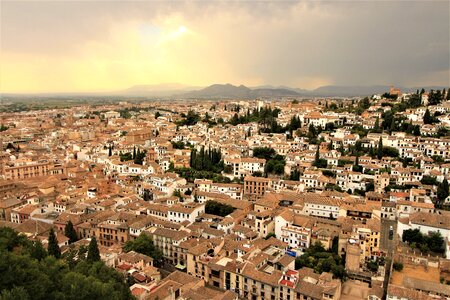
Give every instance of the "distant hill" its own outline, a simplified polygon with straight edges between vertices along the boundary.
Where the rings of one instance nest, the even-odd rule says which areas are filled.
[[[243,85],[236,86],[229,84],[214,84],[203,89],[186,93],[179,95],[180,97],[193,98],[235,98],[248,99],[262,97],[269,97],[292,96],[299,96],[300,94],[292,90],[280,88],[261,88],[251,89]]]
[[[300,96],[301,94],[297,92],[292,89],[280,88],[272,88],[274,89],[266,88],[259,88],[261,89],[256,89],[252,90],[252,96],[257,97],[271,97],[292,96]]]
[[[249,87],[253,90],[260,89],[282,89],[287,90],[294,91],[301,94],[301,93],[305,93],[309,92],[309,90],[298,88],[294,88],[286,86],[280,85],[282,86],[265,85],[261,85],[263,86]]]
[[[243,85],[237,86],[229,84],[215,84],[205,88],[177,95],[182,98],[232,98],[249,99],[269,97],[296,97],[342,97],[367,96],[389,92],[391,86],[385,85],[361,86],[334,86],[336,85],[323,86],[313,90],[300,89],[296,88],[292,88],[284,86],[276,87],[268,85],[249,88]],[[416,90],[422,88],[413,87],[409,88],[399,87],[404,92],[415,92]],[[441,89],[445,87],[431,86],[424,87],[427,91],[431,89]]]
[[[214,84],[208,87],[195,91],[191,91],[180,95],[181,97],[192,98],[250,98],[251,92],[252,90],[242,85],[236,86],[229,84]]]

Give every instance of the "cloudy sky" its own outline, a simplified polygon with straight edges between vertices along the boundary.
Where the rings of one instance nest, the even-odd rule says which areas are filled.
[[[404,86],[449,85],[450,45],[449,1],[384,1],[244,2],[161,2],[139,1],[1,1],[0,72],[0,90],[4,92],[63,92],[120,90],[138,84],[181,83],[189,85],[204,86],[215,83],[228,83],[252,86],[269,84],[311,89],[323,85],[358,85],[391,84]]]

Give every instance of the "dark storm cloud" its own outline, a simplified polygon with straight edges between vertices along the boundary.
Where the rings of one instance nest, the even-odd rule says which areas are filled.
[[[113,26],[132,22],[153,24],[172,16],[179,16],[188,27],[209,41],[206,51],[220,53],[213,58],[226,61],[233,75],[228,81],[246,83],[247,78],[257,78],[261,83],[293,85],[299,87],[311,87],[315,82],[345,85],[394,84],[408,86],[425,84],[448,85],[450,58],[449,1],[373,1],[368,2],[346,1],[308,2],[112,2],[103,1],[37,2],[2,2],[1,21],[1,48],[4,53],[25,53],[39,55],[76,56],[80,47],[90,41],[108,42]],[[187,54],[179,52],[180,61]],[[212,78],[212,82],[225,79]],[[197,47],[188,43],[185,47]]]

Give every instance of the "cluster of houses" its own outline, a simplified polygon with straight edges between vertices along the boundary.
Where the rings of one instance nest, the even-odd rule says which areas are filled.
[[[64,252],[69,248],[69,239],[63,235],[68,221],[72,223],[79,239],[75,246],[85,245],[94,237],[98,240],[102,261],[135,281],[130,290],[139,299],[347,299],[350,295],[350,282],[366,282],[363,299],[449,299],[450,263],[445,257],[450,257],[450,213],[444,210],[450,203],[449,197],[437,206],[438,185],[450,178],[450,137],[434,137],[439,125],[423,125],[424,106],[401,112],[411,124],[420,124],[422,135],[416,136],[402,132],[382,133],[369,132],[381,121],[381,112],[391,108],[381,104],[389,100],[380,98],[360,115],[349,112],[338,113],[325,108],[333,99],[317,101],[222,101],[126,103],[15,113],[3,113],[2,119],[8,129],[0,133],[3,150],[0,156],[0,226],[8,226],[47,245],[49,228],[55,228],[59,245]],[[295,261],[316,243],[342,257],[349,281],[345,282],[331,272],[319,272],[307,267],[296,267]],[[234,125],[228,123],[236,113],[250,112],[261,107],[279,109],[277,123],[285,127],[294,116],[302,123],[297,131],[283,133],[264,133],[263,125],[257,122]],[[404,250],[401,238],[404,230],[417,229],[425,235],[438,231],[444,239],[442,258],[428,257]],[[219,149],[223,168],[214,178],[191,177],[202,171],[191,169],[191,154],[202,149]],[[174,270],[163,279],[152,257],[134,252],[124,252],[124,244],[146,234],[162,253],[164,262]],[[253,149],[270,147],[285,160],[283,175],[266,172],[267,159],[253,156]],[[358,145],[362,149],[377,148],[380,144],[397,150],[399,156],[353,155],[347,150]],[[428,279],[405,274],[408,270],[425,266],[439,273],[439,281],[427,285]],[[449,126],[450,101],[428,107],[431,112],[439,112],[440,126]],[[324,128],[331,123],[336,129],[317,133],[318,143],[310,143],[307,133],[311,126]],[[179,122],[190,110],[200,115],[197,124],[185,125]],[[392,261],[405,263],[403,278],[392,267]],[[230,210],[225,214],[210,211],[210,203]],[[363,137],[352,130],[354,124],[370,131]],[[326,167],[317,167],[317,159],[326,161]],[[352,101],[340,99],[340,103],[349,105]],[[368,266],[375,261],[378,267],[374,269]],[[120,113],[128,109],[130,117]],[[212,124],[205,117],[217,121]]]

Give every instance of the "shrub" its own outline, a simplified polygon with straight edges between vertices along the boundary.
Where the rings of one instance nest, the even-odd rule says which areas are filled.
[[[393,265],[393,269],[396,271],[400,272],[402,271],[404,266],[403,265],[401,262],[394,262]]]

